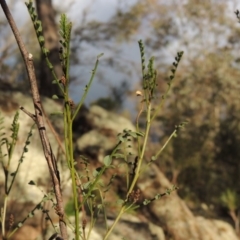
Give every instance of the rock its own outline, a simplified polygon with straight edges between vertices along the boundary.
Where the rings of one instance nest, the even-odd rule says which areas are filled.
[[[114,145],[112,139],[109,139],[107,135],[105,135],[97,130],[98,129],[94,129],[84,134],[78,139],[77,144],[78,148],[82,150],[86,150],[89,148],[94,148],[95,147],[99,149],[103,148],[106,151],[111,149]],[[112,136],[112,138],[116,138],[116,136]],[[92,150],[90,149],[89,153]],[[112,135],[114,135],[113,133]]]
[[[198,224],[201,229],[202,234],[206,240],[210,240],[214,239],[225,240],[229,239],[234,240],[239,240],[239,238],[237,237],[235,232],[231,225],[223,221],[218,220],[214,219],[208,219],[198,216],[200,217],[196,217],[197,224]]]
[[[164,233],[161,227],[157,226],[149,221],[145,221],[147,220],[142,216],[127,213],[122,216],[122,217],[110,236],[109,235],[109,240],[121,240],[125,239],[130,240],[165,240]],[[95,228],[99,233],[100,233],[102,238],[103,238],[105,232],[104,227],[104,223],[100,224],[98,222]],[[108,219],[108,223],[110,227],[113,223],[113,219]]]
[[[40,230],[39,230],[36,228],[32,226],[28,225],[23,225],[22,227],[18,229],[16,233],[15,233],[11,239],[14,240],[40,240],[42,239]]]
[[[124,129],[128,129],[134,131],[135,129],[134,125],[131,122],[131,121],[123,117],[111,112],[109,112],[99,106],[94,105],[90,107],[89,112],[87,116],[87,120],[88,118],[92,123],[93,128],[100,129],[108,129],[114,131],[112,132],[121,133]]]
[[[95,106],[91,106],[85,118],[91,127],[90,127],[88,132],[85,133],[77,139],[77,150],[82,153],[84,152],[93,157],[97,157],[100,162],[107,153],[116,145],[117,141],[117,134],[122,132],[125,129],[135,131],[135,128],[131,121],[123,117],[113,113],[109,112],[102,108],[94,105]]]
[[[119,240],[125,238],[129,240],[164,240],[168,239],[179,240],[237,240],[238,238],[233,229],[229,224],[222,221],[195,216],[193,214],[182,199],[175,192],[170,195],[155,201],[141,209],[141,215],[136,215],[126,214],[121,220],[108,240]],[[93,106],[88,110],[85,109],[83,114],[77,118],[76,124],[74,129],[76,130],[78,125],[84,124],[87,126],[80,127],[81,135],[77,141],[77,147],[80,152],[96,155],[99,167],[105,154],[113,148],[117,142],[116,135],[126,129],[135,130],[133,124],[128,120],[122,117],[107,111],[97,106]],[[14,185],[14,194],[10,195],[10,199],[14,200],[23,206],[25,201],[39,202],[43,196],[46,189],[51,189],[52,185],[49,177],[49,173],[46,161],[44,156],[37,129],[35,128],[34,133],[31,139],[31,143],[26,154],[17,176],[17,184]],[[167,188],[171,188],[171,184],[157,166],[152,164],[150,168],[144,173],[138,184],[141,191],[141,199],[152,199],[156,194],[165,192]],[[26,109],[33,113],[32,101],[30,96],[17,92],[6,92],[0,92],[0,109],[4,116],[6,129],[10,128],[15,112],[21,104]],[[19,122],[20,120],[20,129],[19,136],[10,168],[10,172],[14,172],[20,158],[28,132],[33,123],[32,119],[24,113],[20,111]],[[39,237],[38,231],[26,226],[17,231],[24,237],[16,235],[14,239],[31,239]],[[61,111],[62,107],[51,99],[43,98],[43,104],[48,117],[52,111]],[[115,198],[120,193],[125,192],[123,179],[119,175],[112,187],[111,198],[115,193]],[[90,239],[101,239],[105,231],[103,226],[99,222],[94,229],[93,235]],[[46,125],[47,131],[54,153],[57,153],[58,145],[47,124]],[[64,123],[57,118],[51,118],[54,125],[61,134]],[[68,172],[65,165],[61,169],[61,179],[68,179]],[[62,187],[70,191],[69,181],[64,181]],[[42,191],[35,186],[27,185],[30,180],[36,182]],[[116,215],[116,211],[107,220],[110,225]],[[0,174],[0,184],[3,185],[3,174]]]
[[[189,239],[194,240],[224,240],[229,239],[234,240],[238,240],[238,238],[232,227],[229,224],[219,220],[209,220],[202,217],[195,217],[187,206],[184,201],[179,198],[176,192],[170,194],[172,195],[162,197],[161,199],[153,201],[151,204],[147,205],[147,208],[143,210],[146,215],[151,219],[156,219],[155,224],[163,228],[164,230],[166,239],[183,240]],[[149,175],[153,176],[154,171],[154,177],[150,178],[146,181],[146,177],[144,180],[140,181],[139,186],[142,192],[143,198],[152,199],[155,195],[159,193],[164,193],[168,189],[172,187],[172,185],[156,165],[152,165],[148,172]]]
[[[32,179],[40,188],[44,186],[45,190],[47,185],[50,189],[52,185],[49,176],[49,172],[46,160],[44,156],[37,128],[34,126],[33,134],[30,140],[30,145],[28,145],[28,151],[24,154],[24,158],[16,177],[16,182],[13,186],[13,190],[15,193],[11,195],[12,199],[16,199],[19,201],[31,201],[38,203],[45,194],[35,186],[27,185]],[[11,134],[10,130],[14,115],[21,105],[30,112],[34,114],[32,100],[30,96],[19,92],[0,92],[0,108],[1,114],[4,118],[5,131],[9,138]],[[34,122],[30,117],[20,110],[19,111],[19,118],[20,128],[17,142],[11,162],[9,170],[11,173],[16,171],[16,168],[22,154],[24,145],[31,127]],[[61,106],[52,100],[51,99],[43,98],[43,104],[47,115],[50,115],[51,111],[61,111]],[[47,134],[52,145],[53,152],[57,155],[58,145],[54,136],[46,123]],[[59,120],[55,119],[59,128],[62,127]],[[3,174],[0,174],[0,182],[4,182]],[[2,103],[6,102],[6,104]]]

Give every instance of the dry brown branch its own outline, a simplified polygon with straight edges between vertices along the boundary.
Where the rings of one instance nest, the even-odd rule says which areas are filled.
[[[35,111],[35,120],[37,125],[45,157],[47,161],[48,166],[52,180],[57,203],[57,213],[59,217],[59,225],[62,236],[64,240],[68,240],[66,225],[64,221],[64,211],[62,195],[60,183],[60,178],[59,173],[57,167],[56,159],[52,151],[52,149],[46,133],[46,129],[44,123],[44,116],[42,106],[38,89],[34,66],[32,56],[27,50],[23,42],[20,34],[15,23],[13,18],[5,1],[4,0],[0,0],[1,6],[4,12],[10,26],[14,35],[20,51],[26,66],[27,72],[31,87],[32,95],[33,102]]]

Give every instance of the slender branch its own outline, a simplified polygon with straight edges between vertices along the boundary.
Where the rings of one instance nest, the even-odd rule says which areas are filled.
[[[25,113],[31,118],[32,118],[33,121],[36,122],[36,116],[25,109],[24,107],[20,106],[20,110],[21,110]]]
[[[32,56],[27,50],[22,40],[21,36],[19,32],[12,16],[5,1],[4,0],[0,0],[0,3],[3,10],[10,26],[14,35],[20,51],[26,66],[27,72],[31,87],[32,95],[33,102],[35,111],[36,123],[38,127],[40,137],[45,157],[47,161],[48,166],[52,180],[55,194],[57,203],[57,213],[59,216],[59,223],[61,234],[64,240],[68,240],[66,225],[64,221],[64,211],[63,202],[60,184],[60,180],[59,173],[57,167],[56,159],[52,151],[50,143],[46,133],[46,129],[44,123],[44,116],[38,89],[37,82]]]

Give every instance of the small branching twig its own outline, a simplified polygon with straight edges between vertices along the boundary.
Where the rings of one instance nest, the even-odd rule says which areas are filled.
[[[168,195],[173,191],[177,189],[175,186],[171,189],[168,189],[165,193],[161,194],[157,194],[153,199],[146,200],[141,204],[136,204],[139,199],[140,195],[140,191],[134,189],[140,176],[147,166],[153,163],[165,148],[168,143],[177,133],[180,128],[184,126],[185,122],[175,126],[175,129],[161,149],[153,156],[151,160],[144,164],[146,147],[147,147],[151,124],[158,114],[163,105],[168,94],[170,90],[172,82],[175,76],[176,70],[184,52],[178,52],[173,63],[173,67],[171,70],[171,74],[169,78],[168,87],[160,102],[156,108],[153,108],[152,100],[156,97],[154,96],[157,83],[157,72],[154,68],[154,57],[150,58],[147,68],[145,62],[145,58],[144,45],[140,39],[139,44],[142,67],[142,83],[143,89],[136,92],[136,95],[142,97],[140,110],[137,116],[136,125],[137,132],[126,132],[137,139],[138,147],[138,154],[132,164],[133,168],[132,177],[130,181],[125,200],[122,200],[122,206],[114,222],[110,228],[108,228],[103,240],[107,240],[117,223],[125,212],[136,209],[141,205],[146,205],[166,195]],[[145,131],[146,132],[142,133],[139,128],[139,121],[140,117],[143,112],[146,112],[146,118]],[[120,144],[118,144],[116,148],[118,149]],[[116,150],[114,150],[113,157]],[[125,135],[119,135],[122,137]],[[125,159],[126,163],[128,161]]]
[[[49,195],[45,195],[42,199],[28,214],[24,219],[17,223],[16,227],[7,235],[6,239],[10,239],[19,228],[23,226],[23,225],[28,219],[33,217],[34,216],[36,211],[44,211],[44,208],[43,207],[45,202],[51,199],[52,198],[51,194]],[[11,218],[14,219],[14,217]]]
[[[4,190],[5,188],[4,200],[4,204],[1,213],[0,217],[1,216],[0,220],[2,227],[2,234],[4,238],[6,234],[5,229],[6,213],[9,196],[13,185],[15,183],[16,177],[20,169],[20,167],[23,162],[25,153],[28,152],[28,146],[30,143],[30,139],[32,135],[32,130],[34,126],[35,125],[32,126],[25,142],[22,153],[18,161],[18,164],[16,168],[13,172],[10,172],[10,167],[15,146],[18,138],[19,126],[18,117],[19,119],[19,114],[17,111],[14,117],[10,131],[12,132],[11,139],[11,141],[6,138],[0,138],[1,145],[0,146],[0,160],[4,173],[5,179]],[[3,123],[2,118],[0,124],[0,125]],[[1,133],[1,137],[5,135]],[[11,219],[8,221],[12,222]],[[4,147],[5,145],[6,149],[2,147]],[[1,127],[2,131],[3,127]]]
[[[57,167],[56,159],[52,151],[52,149],[46,133],[46,130],[43,117],[43,112],[37,84],[37,81],[33,61],[33,56],[27,50],[23,42],[20,34],[12,16],[6,3],[4,0],[0,1],[3,10],[10,26],[14,35],[25,64],[27,70],[28,78],[30,83],[32,94],[33,103],[35,111],[36,122],[41,140],[44,153],[49,169],[53,184],[55,194],[59,211],[59,224],[62,237],[67,240],[67,230],[66,225],[64,221],[64,209],[62,195],[61,190],[59,173]]]

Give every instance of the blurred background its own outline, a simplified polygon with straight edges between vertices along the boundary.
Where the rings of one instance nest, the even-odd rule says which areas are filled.
[[[158,162],[160,168],[171,182],[180,187],[178,194],[182,197],[193,212],[208,217],[213,217],[226,220],[234,226],[239,233],[240,203],[240,25],[234,11],[240,8],[239,1],[231,0],[121,0],[64,1],[36,0],[36,5],[45,30],[46,45],[52,52],[52,60],[56,65],[56,69],[60,68],[58,57],[58,35],[57,24],[61,13],[66,13],[73,24],[72,38],[71,77],[71,95],[74,101],[78,102],[90,77],[97,55],[103,53],[94,84],[86,101],[86,107],[94,103],[110,111],[116,112],[135,121],[139,106],[139,100],[135,96],[135,91],[141,87],[141,70],[140,57],[137,40],[142,39],[145,45],[146,53],[148,57],[154,56],[156,67],[158,71],[158,97],[166,90],[172,63],[178,51],[184,51],[184,55],[179,67],[169,96],[164,107],[152,127],[151,144],[147,151],[149,156],[159,148],[159,142],[163,144],[173,130],[174,126],[187,119],[189,123],[168,146]],[[28,84],[24,65],[10,30],[2,13],[0,19],[0,81],[7,86],[15,87],[24,90]],[[31,22],[23,1],[8,1],[29,51],[33,54],[38,69],[39,83],[41,94],[50,97],[54,92],[46,67],[43,61]],[[44,3],[49,5],[46,11],[43,6]]]

